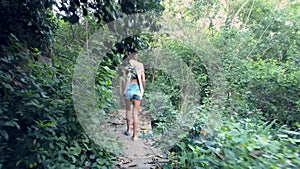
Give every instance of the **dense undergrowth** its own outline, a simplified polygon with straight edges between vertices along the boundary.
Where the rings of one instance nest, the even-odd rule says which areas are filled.
[[[284,63],[274,59],[245,59],[228,57],[223,59],[224,71],[227,79],[226,98],[221,110],[217,112],[213,112],[209,110],[210,104],[210,94],[204,91],[209,91],[209,85],[204,86],[203,84],[208,84],[209,79],[200,82],[204,97],[198,112],[198,117],[194,126],[189,135],[183,139],[171,149],[169,151],[170,163],[163,168],[298,168],[300,159],[299,106],[299,82],[297,78],[299,74],[299,68],[289,60]],[[160,106],[150,104],[145,107],[152,112],[152,119],[155,123],[155,132],[167,134],[169,129],[179,117],[179,109],[182,97],[175,97],[181,95],[179,84],[173,79],[171,75],[163,73],[159,68],[150,75],[154,81],[148,85],[148,91],[155,90],[163,91],[162,95],[146,95],[146,100],[150,103],[161,102]],[[182,44],[177,43],[176,47],[171,51],[178,55],[182,54],[186,57],[192,55],[187,52],[181,52],[186,50],[186,46]],[[205,76],[203,69],[195,69],[194,73],[200,76]],[[173,43],[164,42],[170,45]],[[193,63],[199,65],[202,63]]]
[[[257,118],[257,115],[251,115],[247,118],[241,118],[237,117],[230,120],[223,118],[219,124],[220,128],[215,128],[212,132],[208,133],[203,129],[201,129],[201,122],[197,130],[193,130],[190,136],[183,140],[170,152],[169,156],[171,160],[170,164],[165,168],[247,168],[298,168],[299,164],[299,132],[291,131],[289,127],[285,126],[276,125],[276,121],[269,122],[265,122]],[[205,119],[205,115],[203,115],[201,119]],[[203,126],[206,123],[202,123]]]
[[[232,25],[226,25],[208,37],[222,58],[221,65],[226,82],[222,91],[227,95],[223,98],[221,107],[216,111],[209,110],[212,96],[208,91],[204,96],[204,101],[199,109],[197,121],[187,137],[183,139],[169,151],[170,163],[163,168],[299,168],[300,150],[300,111],[299,107],[300,89],[299,51],[300,47],[299,34],[299,24],[294,22],[292,18],[299,18],[299,15],[292,15],[295,8],[288,7],[284,10],[274,10],[276,6],[262,1],[261,3],[253,3],[254,13],[242,13],[240,17],[247,15],[250,23],[241,26],[238,30]],[[155,113],[159,115],[157,121],[162,122],[157,126],[172,126],[172,119],[178,119],[177,114],[173,111],[178,105],[172,101],[173,94],[177,92],[177,97],[181,91],[166,88],[164,98],[169,98],[165,103],[171,103],[160,112]],[[171,51],[184,58],[190,57],[188,53],[182,52],[188,48],[192,49],[193,45],[176,43]],[[210,90],[210,85],[202,85],[209,84],[209,75],[207,81],[201,81],[203,92]],[[197,69],[195,75],[202,76],[207,72]],[[263,20],[256,20],[260,15],[259,10],[264,10]],[[154,88],[159,88],[163,85],[154,83]],[[165,79],[164,75],[158,75],[157,79]],[[202,64],[196,62],[196,67]],[[199,54],[198,58],[203,57]]]
[[[0,106],[1,120],[1,163],[0,168],[6,169],[11,168],[81,168],[85,166],[95,168],[108,168],[112,165],[113,155],[94,144],[88,137],[78,121],[72,102],[72,70],[75,63],[76,57],[81,49],[77,47],[66,48],[59,45],[54,49],[57,54],[53,59],[51,63],[45,63],[31,60],[29,53],[17,39],[13,39],[16,40],[9,47],[4,49],[5,53],[1,60],[1,88],[0,92],[1,96]],[[39,55],[38,49],[34,55]]]

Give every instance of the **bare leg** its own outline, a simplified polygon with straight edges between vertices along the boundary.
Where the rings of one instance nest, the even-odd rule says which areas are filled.
[[[126,110],[126,115],[125,115],[127,126],[127,133],[131,132],[130,131],[130,117],[131,105],[131,101],[130,100],[126,100],[125,98]]]
[[[133,140],[137,140],[138,138],[138,133],[137,135],[138,127],[138,115],[140,106],[140,102],[142,101],[139,100],[134,100],[133,103],[134,101],[133,114]]]

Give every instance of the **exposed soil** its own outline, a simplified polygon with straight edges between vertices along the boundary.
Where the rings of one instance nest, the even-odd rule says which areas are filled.
[[[156,142],[151,136],[152,131],[151,128],[151,122],[149,116],[149,112],[143,111],[139,113],[139,140],[135,141],[131,140],[131,136],[125,136],[124,132],[126,128],[125,115],[125,110],[120,110],[119,112],[111,116],[110,124],[110,128],[115,135],[118,139],[124,141],[124,146],[122,151],[117,157],[117,162],[114,167],[114,169],[157,169],[162,168],[161,165],[169,161],[165,157],[160,148],[156,146]]]

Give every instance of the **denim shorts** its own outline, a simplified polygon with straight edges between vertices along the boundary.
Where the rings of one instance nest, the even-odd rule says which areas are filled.
[[[127,89],[125,93],[125,98],[128,100],[142,100],[142,97],[140,93],[141,93],[140,91],[140,87],[136,84],[132,83],[134,84],[129,84]]]

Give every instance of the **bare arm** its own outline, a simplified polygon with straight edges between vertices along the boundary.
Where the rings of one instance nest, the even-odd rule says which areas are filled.
[[[143,71],[141,77],[142,75],[142,83],[144,90],[145,88],[146,82],[145,77],[145,73]]]
[[[125,85],[126,75],[124,70],[123,74],[122,85],[122,93],[124,93],[125,87],[126,83]]]

